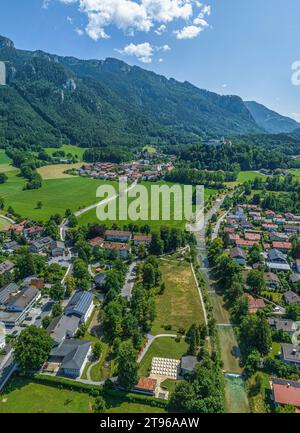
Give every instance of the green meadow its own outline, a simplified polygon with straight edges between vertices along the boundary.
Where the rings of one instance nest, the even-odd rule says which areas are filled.
[[[58,148],[47,148],[43,149],[50,155],[54,155],[52,154],[58,151],[64,151],[66,155],[69,154],[73,154],[71,155],[77,157],[78,160],[81,161],[83,160],[83,156],[84,152],[86,149],[71,145],[63,145],[62,147]]]

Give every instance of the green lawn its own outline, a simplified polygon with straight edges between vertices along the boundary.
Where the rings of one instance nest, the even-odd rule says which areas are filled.
[[[0,231],[6,228],[10,225],[9,221],[8,221],[0,216]]]
[[[53,387],[32,382],[28,379],[22,378],[13,378],[5,392],[0,395],[0,413],[37,413],[41,412],[46,413],[85,413],[92,412],[92,407],[93,399],[87,394]]]
[[[56,179],[43,181],[42,189],[34,190],[22,190],[26,182],[23,178],[18,176],[18,170],[15,171],[7,173],[8,181],[4,184],[0,184],[0,196],[5,199],[5,207],[12,206],[16,212],[25,217],[34,219],[38,221],[46,221],[52,215],[56,213],[64,215],[66,209],[69,208],[74,211],[97,202],[96,191],[98,186],[105,184],[114,184],[111,182],[98,180],[94,180],[89,178],[77,177],[66,179]],[[37,209],[36,205],[38,201],[42,201],[43,205],[42,209]]]
[[[152,359],[154,357],[161,357],[175,359],[179,359],[188,352],[188,344],[182,338],[179,343],[175,341],[175,338],[167,337],[162,337],[153,341],[153,342],[140,364],[139,372],[140,376],[148,376],[150,372]]]
[[[71,155],[77,157],[79,161],[82,161],[84,152],[86,149],[71,145],[63,145],[62,147],[58,148],[46,148],[44,149],[47,153],[51,155],[56,152],[59,151],[64,151],[67,157],[67,154],[73,154]]]
[[[174,207],[174,203],[172,199],[171,200],[170,209],[171,219],[163,221],[161,218],[162,212],[160,212],[160,220],[155,221],[139,220],[133,222],[138,226],[149,224],[153,230],[158,230],[162,224],[166,226],[173,227],[184,228],[186,221],[178,221],[174,220]],[[92,210],[80,216],[78,220],[80,226],[84,225],[91,224],[99,222],[96,213],[96,209],[92,209]],[[205,188],[205,201],[216,194],[217,190]],[[151,186],[156,185],[162,185],[163,182],[154,183],[150,182],[142,182],[142,185],[146,186],[148,190],[149,198],[150,196],[150,190]],[[119,221],[120,227],[128,224],[132,221],[128,220]],[[108,226],[113,225],[115,221],[103,221]],[[166,205],[166,203],[162,203],[162,199],[160,203],[160,208],[163,209]],[[151,216],[151,203],[148,208],[148,215]],[[133,198],[129,198],[128,200],[129,206],[134,200]],[[117,200],[117,214],[118,216],[119,210],[119,205]],[[165,183],[170,186],[173,184]]]
[[[190,264],[185,261],[171,260],[173,261],[160,260],[160,269],[162,273],[162,279],[166,287],[165,292],[161,295],[156,295],[156,309],[157,315],[152,327],[151,333],[154,335],[165,333],[174,333],[178,332],[179,328],[183,328],[187,331],[192,324],[200,324],[204,322],[204,318],[203,311],[194,277],[191,268]],[[172,331],[165,331],[165,325],[172,325]]]
[[[10,164],[12,161],[6,154],[4,149],[0,149],[0,165],[5,164]]]
[[[88,393],[76,391],[67,390],[62,387],[51,386],[40,384],[28,378],[22,378],[14,377],[10,382],[5,391],[0,396],[0,413],[91,413],[94,400]],[[120,393],[119,397],[107,395],[105,397],[108,413],[164,413],[165,409],[156,408],[143,403],[132,403],[128,401],[126,394]]]
[[[244,172],[240,172],[237,178],[237,182],[239,183],[243,183],[250,180],[254,180],[255,178],[259,178],[266,179],[266,175],[265,177],[264,175],[254,171],[242,171]]]

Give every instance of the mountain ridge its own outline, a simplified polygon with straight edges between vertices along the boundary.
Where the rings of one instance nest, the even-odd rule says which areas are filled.
[[[0,60],[6,63],[8,85],[0,89],[0,123],[3,143],[17,146],[28,145],[53,146],[59,138],[83,147],[99,147],[113,145],[132,146],[150,144],[196,143],[206,138],[245,134],[256,134],[265,131],[258,124],[241,98],[235,95],[225,96],[199,88],[187,81],[181,82],[146,70],[138,66],[130,66],[121,60],[110,57],[104,60],[83,60],[70,56],[60,56],[39,50],[34,51],[18,50],[10,39],[0,36]],[[16,120],[11,114],[15,114]]]

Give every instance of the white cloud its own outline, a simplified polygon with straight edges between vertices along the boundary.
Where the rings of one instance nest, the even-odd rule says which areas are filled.
[[[129,56],[133,56],[137,57],[137,59],[143,63],[151,63],[154,52],[154,48],[153,47],[150,43],[146,42],[145,43],[139,44],[136,45],[132,43],[123,48],[124,49],[116,50],[120,53]]]
[[[188,25],[194,18],[194,26],[198,26],[201,30],[208,25],[204,18],[210,14],[210,6],[206,6],[195,0],[59,0],[66,4],[78,4],[81,12],[87,15],[88,21],[86,32],[92,39],[97,40],[110,37],[107,31],[108,27],[112,25],[132,36],[135,31],[149,32],[156,24],[160,27],[153,31],[158,35],[163,34],[167,29],[167,24],[177,20],[185,20]]]
[[[164,61],[163,58],[159,58],[158,61],[160,63],[162,63]]]
[[[84,35],[84,31],[83,30],[79,28],[75,28],[75,31],[79,36],[83,36]]]
[[[163,24],[157,28],[154,32],[156,34],[159,36],[160,36],[167,31],[167,29],[166,25]]]
[[[171,49],[169,45],[155,46],[152,45],[148,42],[146,42],[141,44],[137,44],[137,45],[132,43],[126,46],[122,49],[116,49],[116,51],[124,55],[131,56],[135,56],[140,62],[145,63],[151,63],[155,52],[163,51],[164,52],[170,51]],[[158,61],[163,60],[162,58]]]
[[[177,30],[173,32],[176,34],[176,38],[180,40],[183,39],[192,39],[197,37],[203,29],[200,27],[193,25],[189,26],[187,26],[180,30]]]
[[[223,88],[227,88],[228,86],[229,85],[225,83],[220,86]]]
[[[48,9],[49,5],[51,0],[43,0],[42,7],[44,9]]]
[[[73,19],[69,16],[67,16],[67,18],[66,18],[68,23],[72,24],[73,23]]]

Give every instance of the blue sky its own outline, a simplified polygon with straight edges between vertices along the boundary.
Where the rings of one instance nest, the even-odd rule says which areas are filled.
[[[70,55],[82,58],[96,58],[117,57],[131,64],[135,64],[181,81],[187,80],[200,87],[223,94],[238,94],[246,100],[256,100],[283,114],[300,118],[300,87],[292,84],[292,64],[300,59],[300,0],[194,0],[1,0],[0,33],[12,39],[17,48],[33,50],[38,49],[62,55]]]

